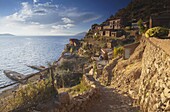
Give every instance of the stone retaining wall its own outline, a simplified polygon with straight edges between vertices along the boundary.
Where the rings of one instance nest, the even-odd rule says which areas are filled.
[[[140,105],[142,112],[169,112],[170,110],[170,39],[162,39],[152,38],[146,39],[144,36],[143,38],[140,42],[140,44],[136,49],[135,51],[128,60],[119,60],[117,65],[114,67],[113,72],[113,76],[112,85],[117,89],[118,89],[123,92],[127,92],[134,100],[135,98],[135,104]]]
[[[97,85],[92,79],[90,76],[84,75],[83,78],[83,80],[86,84],[91,86],[92,88],[88,91],[73,97],[74,98],[69,98],[71,97],[67,94],[69,93],[61,93],[59,96],[59,101],[58,106],[53,110],[56,112],[86,112],[86,109],[90,108],[90,107],[95,100],[97,100],[100,95],[100,91],[98,87],[97,86]]]
[[[140,79],[140,86],[138,96],[139,94],[139,104],[141,105],[141,109],[145,112],[166,112],[170,111],[170,56],[163,48],[162,49],[160,44],[158,47],[158,43],[163,45],[164,44],[162,40],[156,39],[148,39],[146,45],[142,60],[142,71]],[[166,48],[170,47],[170,42],[169,40],[164,40],[164,42],[165,42],[169,41],[169,44],[167,44]]]

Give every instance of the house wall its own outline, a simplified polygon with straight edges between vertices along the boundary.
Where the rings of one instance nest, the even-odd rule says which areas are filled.
[[[110,33],[110,31],[105,31],[105,36],[111,36]]]
[[[131,53],[131,49],[130,48],[126,48],[124,52],[125,52],[124,59],[128,59],[129,58]]]
[[[103,33],[103,31],[99,31],[100,36],[104,36]]]
[[[135,29],[139,29],[139,27],[137,23],[132,23],[132,28]]]
[[[123,58],[126,59],[127,59],[132,55],[136,48],[139,44],[140,43],[137,43],[133,44],[124,46],[124,54]]]
[[[111,29],[109,25],[108,26],[104,26],[103,28],[104,30]]]
[[[114,37],[116,37],[116,32],[111,32],[111,36]]]
[[[121,21],[122,20],[118,19],[114,21],[114,29],[120,29],[121,27]]]
[[[122,36],[122,32],[116,31],[118,32],[111,32],[111,36],[114,37],[121,37]]]
[[[113,47],[117,46],[117,42],[108,42],[107,44],[107,48],[115,48]]]
[[[100,26],[99,25],[98,30],[102,30],[102,26]]]

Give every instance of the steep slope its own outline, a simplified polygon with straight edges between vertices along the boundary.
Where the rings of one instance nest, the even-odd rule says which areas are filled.
[[[130,2],[128,6],[124,8],[119,10],[115,15],[115,17],[126,17],[129,21],[133,19],[137,19],[137,20],[141,18],[144,20],[148,20],[148,18],[149,18],[151,14],[159,14],[157,13],[165,11],[170,10],[170,8],[169,3],[170,5],[170,0],[132,0],[132,2]]]

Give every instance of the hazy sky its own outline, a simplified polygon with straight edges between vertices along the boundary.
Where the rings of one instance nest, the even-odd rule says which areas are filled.
[[[89,29],[92,24],[96,23],[100,23],[107,19],[110,15],[115,13],[118,9],[125,7],[131,0],[0,0],[0,33],[11,33],[17,35],[70,35],[85,31]]]

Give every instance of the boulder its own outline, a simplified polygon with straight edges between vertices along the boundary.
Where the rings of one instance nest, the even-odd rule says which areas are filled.
[[[68,93],[66,92],[62,92],[64,93],[60,93],[59,96],[59,102],[62,104],[68,104],[70,101],[70,97]]]

